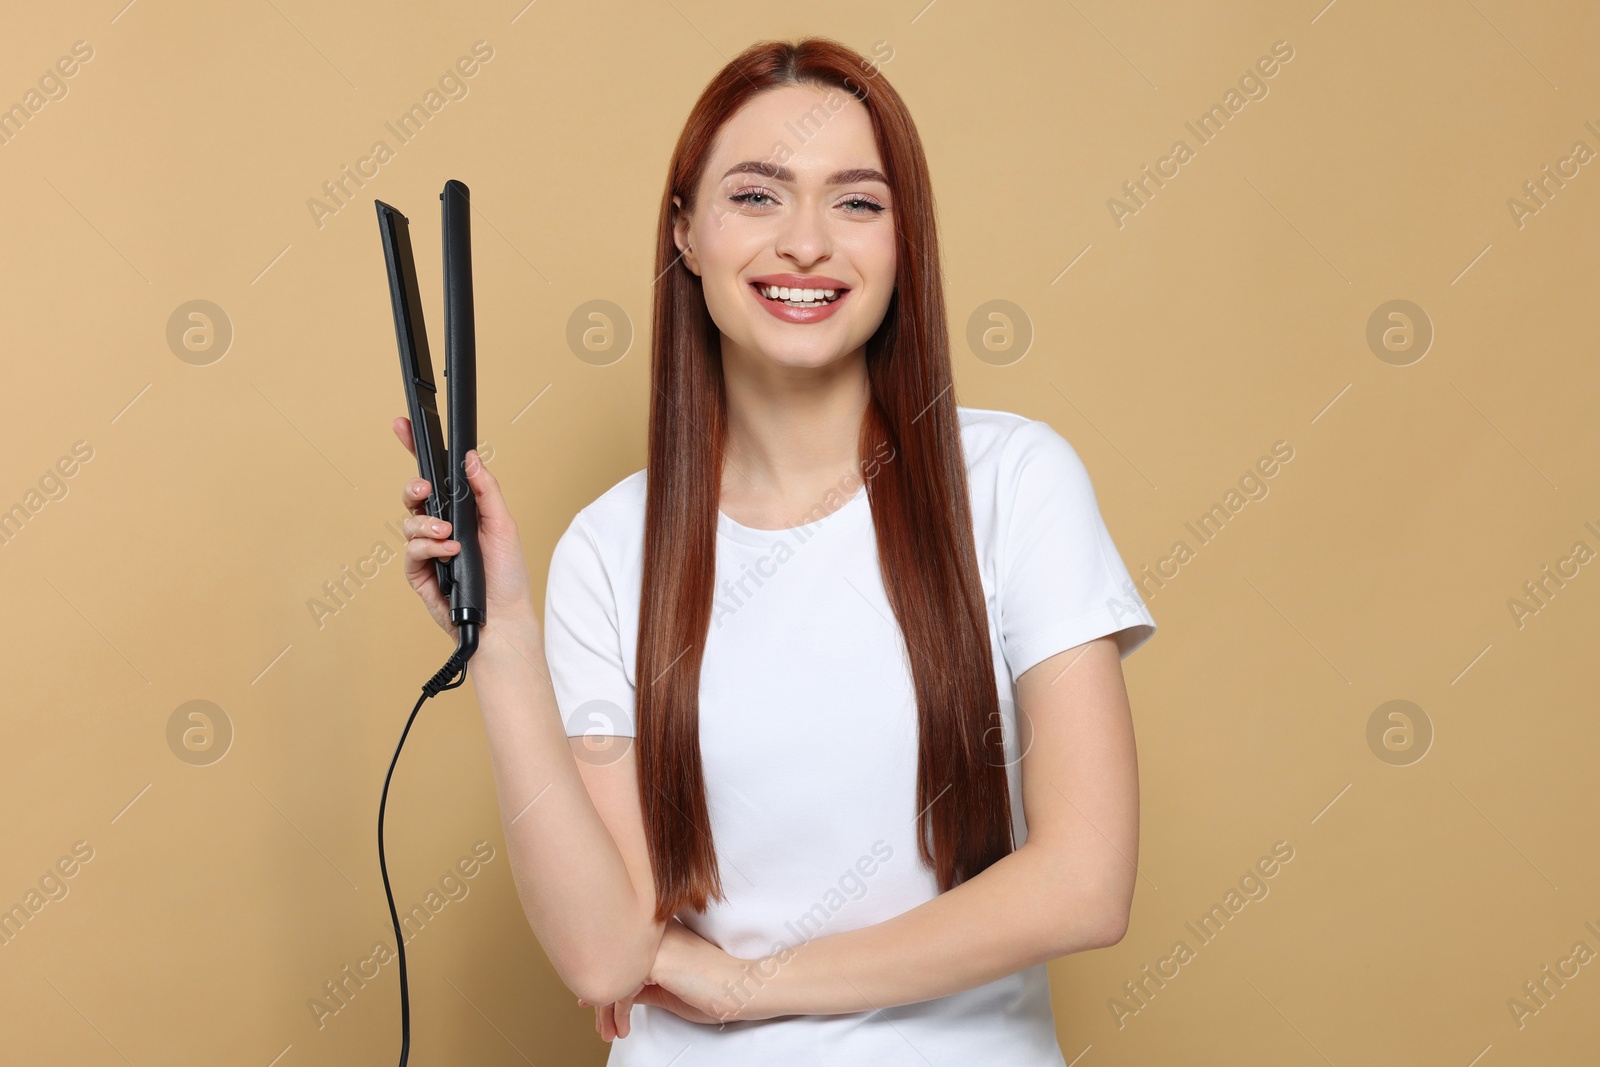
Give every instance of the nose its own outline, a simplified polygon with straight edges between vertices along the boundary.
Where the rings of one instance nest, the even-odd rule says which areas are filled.
[[[826,258],[831,252],[831,239],[824,215],[825,207],[809,198],[802,198],[796,209],[785,217],[775,240],[774,250],[779,255],[794,262],[797,266],[808,267]]]

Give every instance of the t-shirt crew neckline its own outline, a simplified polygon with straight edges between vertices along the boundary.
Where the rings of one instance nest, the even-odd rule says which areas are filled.
[[[843,505],[813,521],[793,527],[774,529],[762,529],[745,526],[718,509],[718,533],[740,543],[758,546],[769,546],[775,539],[798,536],[808,538],[824,527],[862,512],[870,513],[866,483],[863,483]]]

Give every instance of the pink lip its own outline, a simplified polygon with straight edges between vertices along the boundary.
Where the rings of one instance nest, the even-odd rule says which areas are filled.
[[[795,323],[813,323],[826,319],[836,312],[838,308],[848,297],[853,290],[845,289],[834,301],[815,308],[799,308],[791,307],[780,301],[769,300],[760,293],[756,283],[752,282],[747,287],[753,297],[773,316],[783,321]]]

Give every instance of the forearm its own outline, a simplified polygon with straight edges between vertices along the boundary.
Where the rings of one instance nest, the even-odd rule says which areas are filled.
[[[541,631],[516,629],[488,633],[468,669],[485,724],[511,868],[523,908],[535,935],[563,981],[580,996],[602,1003],[632,990],[615,988],[644,979],[655,953],[657,931],[618,847],[591,800],[572,756],[545,663]]]
[[[973,878],[896,917],[874,925],[814,939],[787,953],[777,953],[746,965],[744,978],[730,998],[741,1005],[740,1017],[761,1018],[792,1014],[829,1014],[865,1011],[936,998],[973,988],[1062,955],[1116,942],[1121,933],[1115,905],[1086,883],[1074,882],[1071,863],[1030,840]]]

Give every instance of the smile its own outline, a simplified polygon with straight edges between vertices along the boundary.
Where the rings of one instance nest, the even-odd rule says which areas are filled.
[[[783,321],[797,323],[809,323],[830,317],[850,293],[850,289],[798,288],[750,283],[747,288],[770,314]]]

